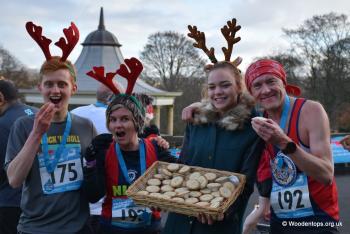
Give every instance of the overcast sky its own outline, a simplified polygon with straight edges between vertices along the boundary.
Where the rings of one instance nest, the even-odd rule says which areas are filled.
[[[238,34],[243,39],[234,47],[233,58],[239,55],[243,58],[242,70],[246,68],[253,58],[273,53],[286,47],[289,43],[283,36],[282,28],[296,28],[305,20],[313,16],[334,12],[350,15],[350,0],[344,0],[202,0],[83,0],[37,0],[33,1],[19,0],[0,0],[1,5],[0,28],[0,45],[9,51],[25,65],[31,68],[39,68],[44,60],[44,56],[40,49],[25,31],[25,21],[31,21],[44,27],[44,36],[52,39],[51,50],[53,55],[61,55],[60,49],[53,45],[63,34],[62,29],[69,25],[72,20],[79,27],[81,37],[79,43],[83,42],[88,34],[97,29],[100,7],[104,7],[104,12],[106,29],[114,34],[122,45],[121,49],[124,57],[138,56],[146,43],[149,35],[158,31],[173,30],[187,35],[187,24],[197,25],[198,29],[206,33],[207,41],[207,46],[215,48],[217,58],[223,59],[221,47],[226,45],[220,30],[227,20],[235,17],[242,28]],[[75,63],[83,47],[79,44],[69,58]]]

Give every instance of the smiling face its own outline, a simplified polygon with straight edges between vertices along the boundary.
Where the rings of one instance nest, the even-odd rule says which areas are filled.
[[[55,104],[56,111],[55,115],[65,116],[68,110],[68,105],[70,97],[75,93],[77,89],[76,85],[72,83],[71,75],[67,69],[61,69],[42,75],[42,78],[38,88],[42,95],[44,99],[44,103],[50,102]]]
[[[218,68],[213,70],[209,73],[208,80],[208,96],[210,101],[214,107],[223,113],[235,106],[237,103],[238,94],[242,93],[242,89],[240,84],[236,79],[234,74],[230,68]]]
[[[279,109],[282,107],[284,99],[286,92],[284,85],[281,79],[271,74],[264,74],[255,79],[252,83],[251,88],[251,94],[255,99],[261,106],[263,108],[268,111]]]
[[[137,133],[131,111],[123,107],[121,107],[111,112],[109,116],[109,121],[108,128],[111,133],[115,136],[115,139],[120,146],[121,149],[126,150],[134,150],[136,145],[138,144],[138,140]]]

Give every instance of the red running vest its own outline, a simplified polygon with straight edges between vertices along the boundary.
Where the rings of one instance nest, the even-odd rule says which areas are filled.
[[[309,192],[311,201],[313,201],[312,205],[316,216],[321,214],[315,211],[315,205],[323,212],[332,218],[337,221],[339,220],[339,212],[337,190],[335,178],[334,176],[333,179],[332,184],[328,185],[325,185],[308,176],[307,175]],[[306,101],[305,99],[299,98],[295,100],[292,111],[289,123],[288,132],[288,136],[298,145],[303,145],[299,137],[298,128],[300,113],[302,107]],[[262,182],[267,179],[271,179],[270,157],[275,157],[273,146],[270,143],[265,150],[264,150],[260,160],[258,169],[257,174],[257,178],[258,182]]]
[[[106,174],[105,172],[106,188],[106,196],[103,203],[102,208],[102,215],[106,220],[111,219],[112,209],[112,199],[116,197],[113,194],[113,186],[118,186],[119,172],[119,163],[116,156],[115,147],[115,143],[114,139],[107,152],[105,160],[105,166]],[[150,167],[157,159],[157,152],[152,142],[147,139],[143,139],[145,144],[146,162],[146,168]],[[160,218],[160,212],[153,212],[153,217]],[[118,196],[125,198],[127,196]]]

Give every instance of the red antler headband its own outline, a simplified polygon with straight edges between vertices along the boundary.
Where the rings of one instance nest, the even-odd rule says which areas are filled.
[[[71,26],[68,28],[63,29],[64,34],[66,38],[66,40],[62,37],[54,44],[63,50],[62,51],[62,55],[60,60],[63,62],[66,61],[67,58],[77,43],[79,39],[79,31],[75,24],[71,21]],[[49,46],[52,41],[44,36],[42,34],[42,27],[36,25],[32,22],[27,22],[26,25],[26,29],[29,34],[35,40],[42,50],[46,58],[46,60],[50,60],[52,57],[49,48]]]
[[[119,69],[115,72],[107,73],[105,77],[104,67],[103,66],[99,67],[93,67],[93,70],[86,73],[89,76],[102,83],[108,87],[112,90],[115,95],[121,94],[120,93],[116,86],[114,85],[113,80],[114,76],[118,74],[126,79],[127,79],[127,88],[125,94],[131,95],[137,79],[141,73],[143,69],[143,66],[141,62],[137,59],[133,57],[129,59],[125,59],[125,64],[121,64]]]

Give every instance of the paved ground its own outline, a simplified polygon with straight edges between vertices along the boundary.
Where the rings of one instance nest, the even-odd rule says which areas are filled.
[[[340,218],[342,223],[342,227],[339,228],[340,232],[346,234],[350,233],[350,167],[346,168],[342,167],[336,167],[335,170],[336,180],[338,191],[338,195],[340,211]],[[258,197],[257,189],[255,189],[255,191],[251,197],[247,208],[245,216],[251,212],[255,203],[257,203]]]

